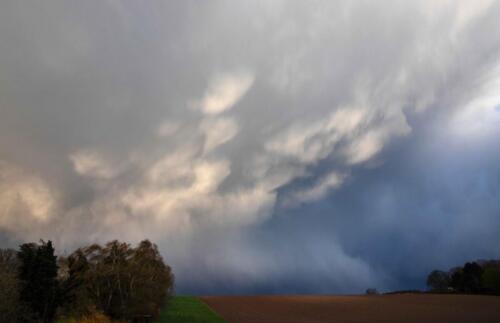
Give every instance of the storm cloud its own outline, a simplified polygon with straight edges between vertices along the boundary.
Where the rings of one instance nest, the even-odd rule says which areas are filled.
[[[62,252],[86,243],[118,239],[134,242],[147,237],[156,242],[177,276],[177,291],[197,293],[354,293],[370,287],[386,289],[422,287],[426,273],[435,268],[446,268],[471,259],[500,257],[500,144],[500,1],[463,1],[223,1],[151,1],[146,4],[129,1],[85,1],[3,2],[0,6],[0,237],[3,247],[41,238],[53,240]]]

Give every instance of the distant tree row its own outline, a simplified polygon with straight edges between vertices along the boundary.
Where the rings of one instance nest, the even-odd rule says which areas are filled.
[[[51,242],[27,243],[20,246],[19,250],[0,249],[0,322],[52,322],[57,318],[77,321],[93,317],[101,317],[101,321],[111,320],[130,321],[156,318],[173,290],[174,277],[170,267],[165,264],[156,246],[146,239],[134,248],[128,244],[117,241],[110,242],[103,246],[95,244],[78,249],[66,257],[56,256]]]
[[[427,278],[427,285],[431,291],[438,292],[453,292],[466,293],[489,294],[500,294],[500,260],[491,260],[489,261],[468,262],[462,267],[457,267],[447,271],[435,270],[430,273]]]

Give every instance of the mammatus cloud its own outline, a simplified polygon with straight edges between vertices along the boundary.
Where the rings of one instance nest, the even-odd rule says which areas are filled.
[[[99,153],[91,151],[82,150],[70,155],[69,158],[73,165],[74,169],[79,175],[92,177],[97,178],[106,179],[110,179],[117,175],[120,167],[104,159]]]
[[[201,133],[205,136],[205,141],[203,149],[206,154],[221,145],[229,141],[237,134],[238,130],[238,126],[235,120],[231,118],[211,118],[209,119],[205,119],[200,125],[200,129]]]
[[[252,85],[254,81],[254,76],[248,72],[238,72],[236,73],[225,73],[221,75],[214,76],[210,82],[206,91],[202,99],[198,102],[194,103],[195,105],[199,105],[204,114],[213,115],[219,114],[227,110],[232,108],[249,89]]]
[[[33,225],[39,225],[50,221],[53,214],[57,207],[58,197],[48,184],[42,179],[37,176],[8,163],[0,161],[0,205],[2,209],[2,213],[0,219],[0,226],[4,229],[22,232],[29,231]]]
[[[233,1],[152,3],[142,7],[132,2],[107,2],[57,3],[48,1],[38,7],[19,3],[0,4],[0,38],[5,49],[0,58],[0,234],[19,240],[53,239],[64,250],[83,243],[117,238],[133,241],[147,237],[157,241],[176,271],[181,290],[198,284],[200,291],[217,292],[226,277],[235,291],[265,290],[270,291],[359,291],[369,287],[401,286],[399,281],[374,258],[388,235],[404,244],[407,226],[389,215],[409,204],[416,210],[411,221],[423,234],[432,220],[423,216],[430,209],[441,217],[452,218],[442,212],[433,190],[421,189],[421,205],[415,206],[405,200],[407,184],[404,170],[393,181],[401,201],[388,189],[369,190],[375,179],[392,178],[388,166],[403,160],[412,174],[441,168],[428,165],[444,159],[441,142],[465,142],[474,137],[492,162],[484,168],[495,174],[493,146],[498,127],[498,66],[500,59],[499,2],[489,1],[419,1],[366,3],[355,1],[257,1],[242,4]],[[458,238],[442,230],[444,253],[453,255],[446,243]],[[474,198],[474,204],[485,200],[492,188]],[[493,205],[480,216],[487,217],[500,207]],[[374,211],[371,217],[364,217],[365,203]],[[417,187],[426,178],[407,180]],[[456,195],[442,193],[441,198],[455,200]],[[417,246],[425,244],[416,238],[407,244]],[[290,285],[291,277],[303,277],[296,285]],[[373,176],[371,172],[389,172],[386,177]],[[484,242],[484,253],[491,249],[492,241]],[[478,235],[484,228],[468,226]],[[458,184],[446,188],[452,193]]]
[[[163,137],[167,137],[173,135],[179,130],[181,124],[167,120],[168,121],[163,122],[157,130],[157,132],[158,136]]]
[[[482,90],[480,95],[469,102],[461,109],[454,114],[450,121],[450,133],[461,140],[483,141],[484,139],[493,138],[500,124],[500,93],[500,64],[490,72],[491,75]]]
[[[314,183],[311,187],[298,189],[287,199],[287,203],[292,205],[298,203],[305,202],[309,202],[318,200],[326,196],[329,190],[339,187],[342,183],[345,176],[340,174],[336,172],[331,172],[331,173],[323,175],[323,177],[319,179],[317,183]]]

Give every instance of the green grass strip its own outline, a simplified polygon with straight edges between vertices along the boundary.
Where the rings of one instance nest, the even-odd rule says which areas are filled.
[[[168,303],[166,307],[162,310],[158,323],[225,323],[225,321],[221,318],[210,308],[197,297],[187,296],[174,296]]]

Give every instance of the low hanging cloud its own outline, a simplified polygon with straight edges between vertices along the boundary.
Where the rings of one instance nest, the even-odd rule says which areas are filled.
[[[41,238],[52,239],[64,251],[84,243],[118,238],[132,242],[146,237],[155,240],[176,271],[181,290],[241,292],[256,290],[271,292],[358,291],[370,286],[399,287],[409,280],[392,273],[357,247],[353,237],[377,251],[379,232],[407,230],[375,212],[372,218],[364,218],[362,204],[380,205],[381,215],[403,206],[379,192],[369,192],[356,210],[347,206],[357,193],[337,199],[358,184],[363,192],[373,185],[368,175],[415,154],[406,165],[411,173],[432,168],[418,162],[432,155],[437,162],[445,153],[433,150],[443,142],[457,142],[477,138],[478,147],[490,147],[488,160],[497,160],[491,150],[498,131],[498,69],[500,62],[500,3],[493,1],[419,1],[366,3],[358,1],[255,1],[251,3],[176,1],[139,6],[131,1],[93,1],[65,4],[49,1],[42,4],[4,3],[0,5],[0,37],[4,49],[0,58],[0,234],[10,243]],[[230,277],[232,287],[222,288],[224,277]],[[431,221],[423,217],[416,227],[423,228]],[[430,202],[436,196],[423,189]],[[333,199],[337,204],[321,210]],[[496,172],[493,161],[487,170]],[[487,199],[486,193],[473,201]],[[393,180],[404,188],[405,181]],[[317,224],[335,222],[331,227]]]

